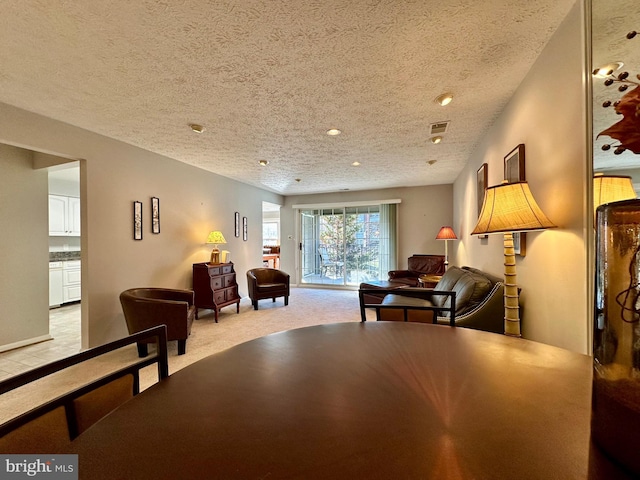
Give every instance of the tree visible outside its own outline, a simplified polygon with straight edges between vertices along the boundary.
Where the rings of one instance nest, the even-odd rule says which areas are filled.
[[[343,262],[345,268],[343,272],[336,272],[336,276],[341,273],[346,275],[347,283],[358,283],[364,281],[377,280],[379,276],[379,212],[372,212],[360,213],[354,208],[354,212],[325,214],[319,216],[319,236],[320,246],[326,248],[328,255],[328,260],[332,262]]]

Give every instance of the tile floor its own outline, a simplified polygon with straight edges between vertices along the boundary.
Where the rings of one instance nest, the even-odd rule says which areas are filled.
[[[50,310],[50,332],[53,340],[43,342],[0,353],[0,380],[61,358],[80,352],[81,348],[80,304],[77,303]]]

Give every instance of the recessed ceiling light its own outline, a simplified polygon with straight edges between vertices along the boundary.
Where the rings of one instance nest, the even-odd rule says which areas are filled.
[[[435,165],[433,164],[437,163],[437,160],[428,160],[426,163],[430,166]]]
[[[352,166],[359,166],[362,164],[358,161],[354,161],[352,164]]]
[[[444,93],[435,98],[435,102],[441,105],[441,106],[445,106],[449,104],[452,100],[453,98],[453,94],[451,93]]]
[[[624,62],[612,62],[597,68],[593,72],[593,76],[597,78],[605,78],[609,76],[624,66]]]
[[[193,132],[197,133],[201,133],[205,131],[205,127],[201,125],[197,124],[189,124],[189,126]]]
[[[259,160],[259,162],[258,162],[261,166],[265,166],[269,164],[269,161],[267,160]]]
[[[296,178],[295,180],[296,182],[300,182],[302,180],[300,178]]]
[[[441,136],[433,136],[435,137],[431,137],[430,141],[434,144],[438,144],[442,141],[443,137]]]
[[[334,128],[330,128],[332,129],[327,130],[326,134],[332,136],[340,135],[342,133],[341,130]]]

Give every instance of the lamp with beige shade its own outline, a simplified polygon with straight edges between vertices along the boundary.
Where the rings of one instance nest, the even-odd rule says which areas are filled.
[[[471,235],[499,233],[504,233],[504,281],[505,335],[520,337],[519,299],[513,238],[513,232],[531,231],[552,228],[556,227],[545,215],[537,204],[526,182],[504,183],[503,184],[487,188],[480,216]]]
[[[605,175],[601,173],[595,173],[593,180],[594,214],[598,206],[612,202],[637,198],[635,190],[633,186],[631,177],[627,176],[609,175]]]

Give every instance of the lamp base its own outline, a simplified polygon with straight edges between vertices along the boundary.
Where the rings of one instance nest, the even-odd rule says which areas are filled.
[[[504,234],[504,306],[505,312],[504,321],[505,335],[517,337],[521,337],[519,310],[519,296],[517,284],[516,266],[513,239],[513,234],[509,232]]]
[[[220,264],[220,252],[218,248],[214,248],[211,253],[210,262],[212,264]]]

